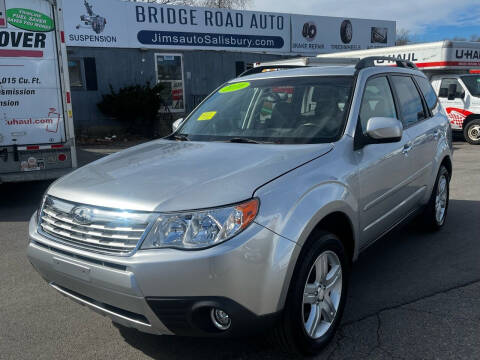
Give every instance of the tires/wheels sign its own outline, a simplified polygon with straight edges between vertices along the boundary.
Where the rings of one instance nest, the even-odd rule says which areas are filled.
[[[316,37],[317,33],[317,28],[314,22],[306,22],[303,27],[302,31],[302,35],[307,41],[311,41]]]
[[[352,24],[350,20],[345,20],[341,23],[340,34],[342,42],[346,44],[350,43],[353,37],[353,28]]]

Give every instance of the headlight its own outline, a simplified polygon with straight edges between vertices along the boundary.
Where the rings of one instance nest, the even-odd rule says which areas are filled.
[[[40,222],[42,208],[47,196],[46,193],[43,195],[38,208],[37,207],[36,218],[36,223],[39,224],[39,220]]]
[[[171,214],[160,215],[141,246],[141,249],[172,248],[187,249],[199,249],[209,247],[225,241],[238,234],[250,224],[255,218],[258,211],[259,203],[257,199],[253,199],[244,203],[228,207]]]

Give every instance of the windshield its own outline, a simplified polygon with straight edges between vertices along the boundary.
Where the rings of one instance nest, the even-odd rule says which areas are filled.
[[[480,75],[469,75],[467,76],[462,76],[462,79],[469,91],[472,96],[480,97]]]
[[[176,133],[177,138],[199,141],[243,141],[285,144],[318,143],[336,141],[342,134],[347,117],[353,82],[353,76],[325,76],[321,77],[280,78],[253,80],[228,84],[212,95],[197,109],[189,116],[187,120]]]

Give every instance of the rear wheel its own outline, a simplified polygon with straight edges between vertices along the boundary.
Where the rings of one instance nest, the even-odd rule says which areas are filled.
[[[467,142],[474,145],[479,145],[480,143],[480,119],[476,119],[469,122],[467,124],[464,128],[464,136]]]
[[[426,230],[439,230],[445,223],[449,202],[449,187],[450,175],[447,169],[442,165],[439,170],[432,194],[426,209],[423,214],[423,224]]]
[[[277,326],[274,332],[276,342],[286,351],[290,353],[300,353],[306,355],[313,355],[326,346],[333,337],[340,323],[345,304],[349,266],[349,262],[346,256],[344,248],[340,240],[333,234],[327,232],[319,231],[313,235],[313,239],[306,244],[300,256],[291,282],[282,320]]]

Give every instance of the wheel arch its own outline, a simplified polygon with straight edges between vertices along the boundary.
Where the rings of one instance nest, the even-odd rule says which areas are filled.
[[[440,168],[442,165],[445,166],[449,173],[450,178],[452,177],[453,165],[451,159],[449,155],[445,155],[440,164]]]
[[[462,129],[464,129],[466,125],[470,122],[474,120],[480,120],[480,114],[476,114],[475,113],[468,115],[464,120],[462,125]]]
[[[343,245],[350,261],[353,262],[356,256],[354,228],[351,220],[345,212],[340,211],[336,211],[327,215],[320,220],[312,230],[303,246],[307,245],[311,241],[315,241],[313,235],[318,231],[327,231],[335,235],[339,238]]]
[[[283,287],[282,296],[280,300],[280,308],[283,308],[289,292],[294,275],[298,268],[304,252],[308,249],[310,244],[316,240],[315,234],[317,234],[321,231],[326,231],[335,235],[339,238],[343,245],[347,254],[347,258],[350,260],[350,264],[358,257],[358,249],[356,245],[355,229],[351,218],[350,218],[345,211],[337,210],[329,213],[322,217],[310,230],[304,242],[296,247],[296,251],[289,267],[288,275]]]

